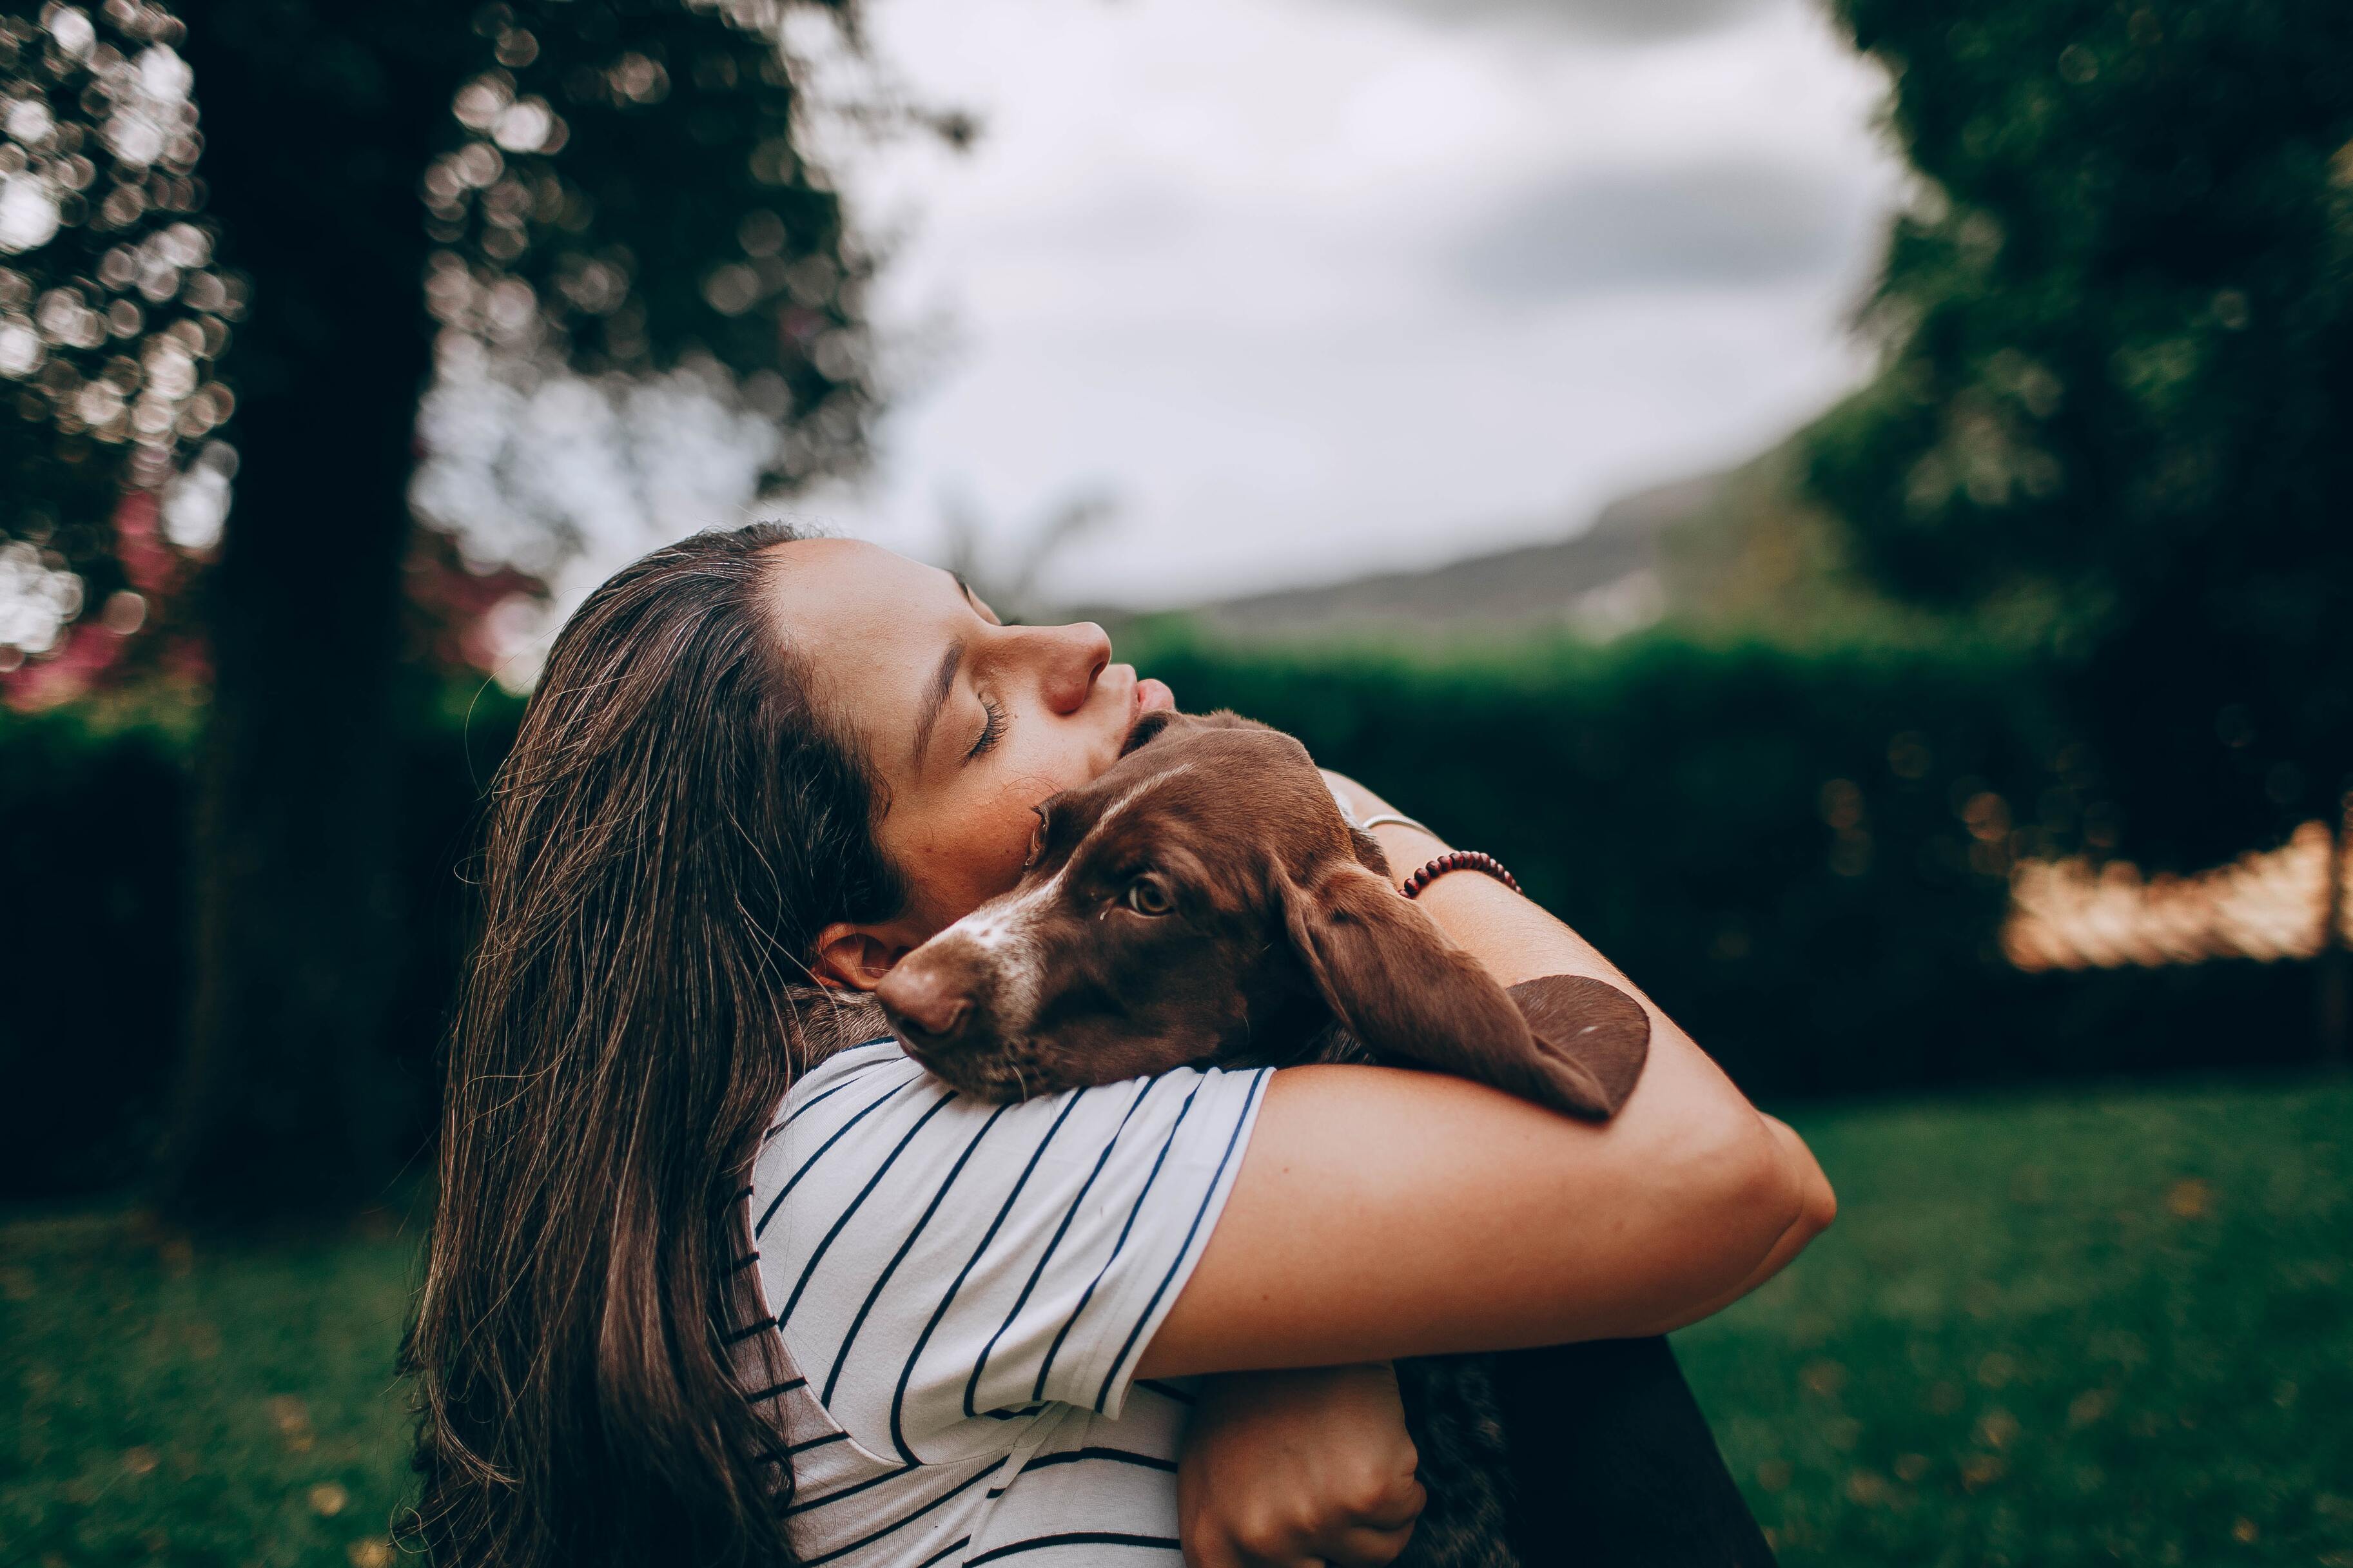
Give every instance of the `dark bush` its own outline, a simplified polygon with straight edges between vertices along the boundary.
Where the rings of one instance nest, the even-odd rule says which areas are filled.
[[[2308,977],[2294,967],[2231,963],[2167,971],[2025,976],[2004,964],[1995,947],[2010,855],[2037,848],[2042,816],[2068,809],[2061,733],[2031,664],[1987,648],[1793,650],[1645,639],[1600,652],[1565,643],[1426,659],[1345,649],[1277,651],[1218,647],[1162,626],[1134,650],[1193,710],[1227,705],[1297,733],[1325,763],[1357,775],[1464,846],[1490,849],[1664,1005],[1752,1090],[1767,1096],[1815,1096],[2180,1068],[2284,1065],[2312,1058]],[[0,1026],[0,1195],[55,1194],[124,1184],[136,1177],[170,1086],[186,989],[187,737],[159,725],[96,725],[70,714],[0,720],[0,879],[13,900]],[[404,743],[404,982],[387,1029],[401,1072],[381,1108],[392,1135],[420,1148],[430,1126],[432,1064],[469,928],[468,858],[481,791],[513,731],[515,704],[466,695],[412,728]]]
[[[2315,1054],[2306,976],[2294,968],[2231,963],[2163,972],[2026,975],[2006,964],[1996,947],[2011,856],[2044,847],[2042,818],[2073,811],[2067,744],[2031,660],[1994,647],[1792,649],[1648,638],[1601,652],[1565,643],[1427,659],[1358,651],[1217,648],[1177,634],[1160,637],[1148,659],[1188,709],[1226,705],[1298,734],[1324,764],[1356,774],[1457,843],[1498,854],[1529,889],[1619,963],[1755,1093],[1812,1096],[2037,1078],[2303,1061]]]
[[[195,814],[189,722],[101,721],[67,711],[34,716],[0,715],[0,884],[12,906],[0,967],[0,1197],[45,1197],[126,1186],[140,1178],[159,1131],[179,1060],[192,951],[189,845]],[[403,1149],[421,1149],[431,1127],[433,1064],[469,931],[470,901],[460,874],[472,840],[481,788],[511,739],[521,705],[492,693],[477,702],[470,691],[427,710],[403,736],[399,885],[389,890],[404,917],[399,984],[381,1037],[391,1047],[390,1077],[377,1088],[369,1133]]]

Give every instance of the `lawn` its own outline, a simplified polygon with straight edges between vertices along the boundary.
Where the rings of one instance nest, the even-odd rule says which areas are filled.
[[[2108,1090],[1895,1108],[1845,1108],[1797,1117],[1842,1193],[1841,1224],[1781,1281],[1677,1342],[1736,1470],[1788,1564],[2298,1563],[2353,1567],[2353,1085]],[[0,1219],[0,1560],[12,1563],[386,1563],[385,1528],[405,1482],[404,1414],[390,1370],[416,1239],[385,1215],[301,1247],[195,1247],[109,1211]]]

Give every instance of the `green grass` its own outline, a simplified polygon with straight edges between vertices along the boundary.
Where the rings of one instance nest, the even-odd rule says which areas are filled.
[[[1739,1479],[1788,1564],[1993,1565],[2316,1563],[2353,1568],[2353,1091],[2343,1083],[2287,1089],[2193,1088],[1836,1112],[1797,1119],[1842,1195],[1840,1223],[1789,1272],[1732,1311],[1677,1337],[1681,1355]]]
[[[194,1247],[121,1214],[12,1220],[0,1228],[0,1563],[32,1564],[384,1564],[389,1521],[406,1481],[403,1408],[391,1370],[406,1305],[414,1241],[380,1216],[337,1239],[277,1247]]]
[[[2184,1088],[1824,1112],[1798,1119],[1841,1190],[1841,1221],[1788,1275],[1677,1343],[1735,1468],[1788,1564],[2311,1564],[2353,1566],[2353,1086]],[[404,1415],[390,1373],[415,1241],[381,1218],[335,1240],[274,1247],[192,1247],[118,1213],[0,1220],[0,1563],[375,1565],[405,1481]]]

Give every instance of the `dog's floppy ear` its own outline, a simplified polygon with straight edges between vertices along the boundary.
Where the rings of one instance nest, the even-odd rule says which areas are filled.
[[[1598,1036],[1622,1047],[1623,1026],[1580,1034],[1578,1005],[1593,998],[1562,994],[1546,996],[1542,1033],[1478,962],[1449,941],[1428,916],[1379,876],[1352,863],[1341,863],[1305,889],[1285,879],[1285,915],[1292,941],[1319,990],[1345,1026],[1370,1050],[1483,1082],[1568,1114],[1596,1120],[1609,1117],[1630,1088],[1622,1049],[1612,1048],[1609,1074],[1597,1073],[1579,1055]],[[1648,1018],[1630,997],[1599,982],[1587,982],[1633,1010],[1647,1043]],[[1570,1026],[1562,1045],[1553,1036],[1564,1024]],[[1639,1073],[1642,1052],[1636,1051],[1630,1065]]]
[[[1515,984],[1507,991],[1544,1052],[1570,1059],[1592,1078],[1599,1091],[1600,1116],[1614,1114],[1631,1092],[1646,1061],[1651,1031],[1650,1017],[1640,1003],[1616,985],[1588,976],[1547,975]]]

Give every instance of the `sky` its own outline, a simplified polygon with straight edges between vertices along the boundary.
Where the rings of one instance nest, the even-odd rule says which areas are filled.
[[[1153,607],[1435,561],[1572,533],[1617,494],[1736,461],[1768,445],[1862,378],[1869,362],[1845,325],[1869,278],[1902,171],[1874,127],[1885,84],[1802,0],[875,0],[869,14],[874,56],[921,101],[970,110],[983,134],[961,155],[925,140],[828,148],[857,220],[893,246],[874,309],[899,394],[863,483],[800,498],[788,510],[804,520],[937,558],[949,510],[982,520],[982,560],[1009,570],[1027,534],[1075,496],[1111,497],[1112,521],[1053,559],[1044,586],[1052,599]]]

